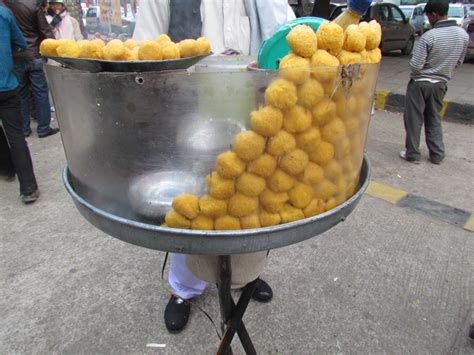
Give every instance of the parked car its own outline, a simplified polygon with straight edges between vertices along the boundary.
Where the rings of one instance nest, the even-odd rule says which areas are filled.
[[[466,30],[469,24],[469,22],[467,8],[461,4],[450,4],[449,6],[448,15],[448,19],[453,20],[455,20],[458,26],[462,27]]]
[[[466,5],[468,9],[468,17],[471,19],[469,20],[474,20],[474,5]]]
[[[409,20],[410,25],[414,28],[416,34],[422,35],[424,31],[424,26],[425,16],[423,12],[424,6],[414,5],[401,5],[400,8],[404,14]]]
[[[86,26],[86,30],[90,33],[98,32],[102,34],[108,34],[109,30],[108,24],[101,22],[100,15],[100,7],[96,6],[90,6],[85,15]],[[122,8],[121,14],[122,22],[122,26],[116,26],[112,25],[110,29],[111,29],[113,33],[119,34],[123,33],[130,36],[132,35],[135,27],[135,15],[130,11],[128,11],[126,17]]]
[[[377,20],[381,24],[382,30],[382,39],[380,44],[380,48],[383,52],[387,52],[395,50],[401,50],[402,54],[406,55],[410,55],[413,49],[415,41],[415,32],[408,20],[398,6],[390,3],[373,3],[361,19],[364,21],[369,21],[373,19]],[[348,7],[346,4],[335,7],[330,16],[331,20],[335,18]]]
[[[471,20],[468,26],[467,31],[469,35],[469,42],[464,61],[470,61],[474,60],[474,20]]]

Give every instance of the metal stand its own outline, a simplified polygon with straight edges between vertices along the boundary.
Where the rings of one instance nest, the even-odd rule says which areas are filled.
[[[217,352],[218,355],[223,354],[232,354],[231,343],[236,331],[246,354],[257,354],[242,319],[255,289],[258,278],[245,286],[236,306],[231,294],[231,282],[232,272],[231,268],[230,255],[218,256],[219,272],[219,277],[218,288],[220,308],[222,323],[223,336],[219,345]]]

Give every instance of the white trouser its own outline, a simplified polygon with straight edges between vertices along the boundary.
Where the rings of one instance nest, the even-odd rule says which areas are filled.
[[[176,295],[183,299],[188,299],[200,296],[204,291],[208,283],[196,277],[188,268],[185,262],[186,254],[178,254],[170,253],[170,267],[168,277],[169,284],[172,292]]]

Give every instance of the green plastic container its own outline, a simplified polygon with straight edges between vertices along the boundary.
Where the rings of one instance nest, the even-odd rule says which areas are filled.
[[[298,25],[305,24],[310,26],[315,31],[317,30],[320,24],[328,20],[316,17],[301,17],[287,22],[283,25],[269,38],[263,42],[259,50],[258,57],[258,69],[277,70],[280,59],[289,53],[290,49],[286,41],[286,37],[292,28]]]

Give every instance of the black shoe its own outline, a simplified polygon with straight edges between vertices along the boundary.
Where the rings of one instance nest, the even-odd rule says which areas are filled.
[[[171,297],[165,309],[164,316],[166,326],[168,331],[176,333],[180,332],[186,325],[188,321],[190,313],[190,304],[184,300],[178,297],[172,296]]]
[[[400,158],[404,159],[404,160],[413,164],[420,164],[420,162],[419,160],[411,159],[407,158],[406,155],[406,150],[401,150],[399,154]]]
[[[27,138],[31,135],[32,131],[31,130],[27,132],[24,132],[23,134],[26,139]]]
[[[59,129],[57,128],[50,128],[46,133],[38,134],[38,137],[41,138],[45,138],[49,136],[53,135],[59,132]]]
[[[264,280],[260,279],[258,279],[255,290],[252,296],[252,298],[256,301],[261,302],[263,303],[268,302],[272,299],[273,295],[273,292],[271,288]]]
[[[24,194],[20,195],[20,197],[23,203],[26,204],[34,203],[39,197],[40,196],[40,192],[38,189],[32,193],[28,194]]]
[[[435,165],[439,165],[441,164],[443,160],[441,159],[442,160],[438,160],[430,158],[430,162]]]

